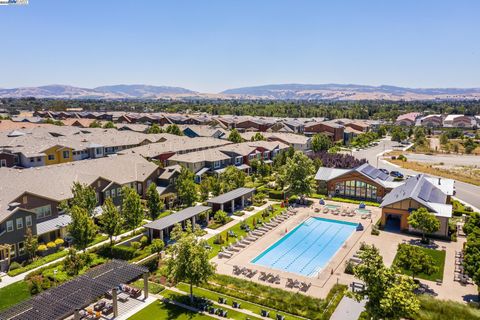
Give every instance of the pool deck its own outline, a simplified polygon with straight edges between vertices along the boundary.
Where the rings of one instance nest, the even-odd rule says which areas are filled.
[[[377,207],[367,207],[372,213],[372,219],[361,219],[361,214],[351,217],[313,212],[316,207],[321,207],[316,199],[312,199],[315,204],[311,207],[297,207],[298,213],[291,217],[247,247],[235,254],[230,259],[214,257],[213,261],[217,264],[217,272],[233,276],[233,266],[246,267],[259,272],[250,279],[240,274],[238,277],[274,287],[292,291],[299,293],[299,289],[292,289],[285,287],[288,278],[313,284],[305,294],[324,299],[335,283],[349,284],[356,279],[352,276],[344,273],[345,264],[359,249],[361,242],[375,245],[380,251],[386,265],[390,266],[394,259],[398,244],[412,240],[416,240],[420,238],[407,234],[381,231],[379,236],[370,235],[372,222],[374,223],[381,217],[381,209]],[[360,222],[364,227],[364,231],[356,231],[345,243],[333,257],[325,268],[315,277],[309,277],[265,267],[251,263],[252,260],[285,235],[285,230],[290,231],[305,220],[313,216],[351,222]],[[457,242],[453,242],[434,240],[441,250],[446,250],[446,259],[443,284],[439,285],[431,281],[421,280],[421,282],[427,284],[438,294],[437,298],[462,302],[477,296],[477,290],[475,285],[463,285],[453,280],[455,267],[455,251],[460,251],[466,239],[459,237]],[[281,279],[280,284],[275,284],[259,280],[259,275],[261,271],[275,275],[279,275]],[[330,201],[326,201],[327,204],[338,204],[345,208],[357,208],[357,205]]]

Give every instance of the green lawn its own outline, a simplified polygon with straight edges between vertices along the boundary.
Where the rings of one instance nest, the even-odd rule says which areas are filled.
[[[435,281],[438,279],[443,280],[445,261],[446,252],[442,250],[437,250],[433,249],[423,248],[420,247],[425,253],[432,257],[435,262],[435,265],[439,267],[437,272],[436,272],[431,275],[429,275],[421,273],[417,275],[414,276],[418,278],[426,280]],[[411,275],[411,272],[401,269],[402,274]],[[395,256],[394,263],[395,265],[395,260],[398,258],[396,257]]]
[[[279,204],[273,205],[274,210],[272,214],[268,217],[264,219],[261,217],[263,210],[250,217],[246,218],[245,222],[253,229],[252,222],[254,218],[258,221],[259,217],[265,222],[270,221],[273,217],[281,213],[285,208],[281,208]],[[229,237],[229,240],[223,244],[219,245],[220,244],[214,244],[214,241],[217,236],[214,236],[208,240],[208,243],[212,248],[210,255],[211,258],[217,255],[220,250],[222,246],[228,246],[228,243],[232,243],[236,241],[236,238],[232,237]],[[230,228],[220,233],[220,234],[225,240],[228,231],[230,230],[234,232],[238,237],[247,235],[245,231],[240,228],[241,223],[237,223],[237,224]]]
[[[156,301],[132,316],[128,319],[135,320],[154,320],[167,319],[190,320],[209,320],[214,318],[205,315],[190,311],[186,309],[167,303]]]
[[[283,312],[279,312],[270,308],[251,303],[244,300],[238,299],[233,297],[207,290],[202,288],[194,287],[193,291],[195,296],[200,297],[206,298],[215,302],[217,302],[219,297],[226,298],[228,303],[231,307],[232,302],[235,301],[241,303],[241,308],[248,310],[260,316],[261,310],[268,310],[270,313],[270,318],[275,318],[277,313],[284,315],[286,320],[303,320],[304,318],[297,317],[293,315],[288,315]],[[187,293],[189,292],[189,285],[183,283],[177,284],[177,288]],[[231,314],[229,309],[229,317],[232,317],[233,314]]]
[[[244,313],[240,311],[230,309],[217,303],[212,303],[212,307],[228,311],[228,318],[238,320],[246,320],[247,318],[253,320],[261,320],[261,318],[252,316]],[[162,294],[164,297],[174,301],[180,302],[185,304],[189,304],[190,302],[188,294],[182,294],[169,290],[165,290]],[[198,297],[200,295],[195,295]]]
[[[14,283],[0,289],[0,310],[6,309],[16,304],[26,300],[31,296],[27,282],[23,281],[19,281]]]
[[[208,228],[213,229],[217,229],[222,226],[234,220],[232,219],[234,218],[228,217],[227,216],[225,223],[219,223],[213,220],[213,222],[211,222],[208,226]]]

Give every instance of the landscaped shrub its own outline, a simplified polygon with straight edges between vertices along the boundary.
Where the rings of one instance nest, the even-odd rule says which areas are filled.
[[[118,259],[125,260],[130,260],[137,256],[136,249],[130,246],[120,245],[111,247],[108,245],[103,245],[97,252],[99,255],[108,258]]]
[[[149,241],[148,237],[146,236],[142,236],[140,239],[141,246],[144,247],[147,245],[148,245]]]
[[[254,207],[253,206],[249,206],[243,209],[246,211],[249,211],[250,212],[254,210]]]
[[[51,249],[52,248],[56,248],[56,246],[55,242],[48,242],[47,244],[47,248]]]
[[[377,226],[373,225],[372,224],[371,235],[373,235],[377,236],[381,233],[380,232]]]
[[[270,190],[268,194],[270,199],[283,200],[285,196],[285,193],[283,191],[271,190]]]
[[[396,158],[399,160],[405,162],[407,161],[407,157],[402,154],[401,154]]]
[[[21,265],[17,262],[15,261],[11,263],[9,267],[9,271],[17,270],[17,269],[21,268]]]
[[[346,261],[345,264],[345,268],[344,272],[347,274],[353,275],[354,273],[354,267],[355,267],[354,263],[350,261]]]
[[[60,238],[58,238],[55,240],[55,244],[58,246],[60,246],[64,244],[64,240]]]
[[[217,244],[223,244],[225,241],[222,236],[221,234],[217,234],[214,240],[214,243]]]
[[[132,241],[130,244],[131,247],[136,250],[140,249],[141,245],[141,243],[137,241]]]

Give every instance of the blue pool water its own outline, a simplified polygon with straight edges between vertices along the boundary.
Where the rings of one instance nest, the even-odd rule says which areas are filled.
[[[329,261],[342,246],[352,233],[354,233],[358,224],[354,223],[315,217],[311,217],[292,230],[254,259],[251,263],[275,269],[299,274],[301,275],[313,277],[327,265]]]

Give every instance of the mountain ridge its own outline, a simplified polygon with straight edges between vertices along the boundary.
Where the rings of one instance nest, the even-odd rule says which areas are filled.
[[[59,99],[176,99],[223,99],[227,100],[236,99],[294,100],[398,100],[469,100],[480,99],[480,88],[411,88],[389,85],[372,86],[368,85],[346,84],[307,84],[292,83],[288,84],[272,84],[228,89],[218,93],[204,93],[180,87],[147,85],[143,84],[121,84],[100,86],[93,88],[87,88],[58,84],[33,87],[24,87],[5,89],[0,88],[0,98],[24,98],[29,97]]]

